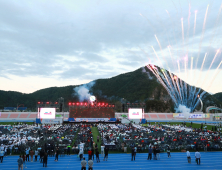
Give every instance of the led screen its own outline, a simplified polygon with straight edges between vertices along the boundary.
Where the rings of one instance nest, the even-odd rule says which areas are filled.
[[[128,115],[129,119],[142,119],[143,112],[142,109],[138,108],[136,109],[129,109],[129,115],[128,113],[129,117]]]
[[[69,117],[72,118],[115,118],[115,110],[112,108],[97,108],[81,107],[70,107],[69,113]]]
[[[40,118],[45,119],[55,119],[55,108],[40,108]]]

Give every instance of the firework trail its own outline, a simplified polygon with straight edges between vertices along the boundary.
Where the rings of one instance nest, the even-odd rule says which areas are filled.
[[[193,48],[193,44],[194,38],[196,27],[196,23],[197,13],[197,9],[195,12],[194,26],[193,32],[192,45],[192,50]],[[194,74],[192,74],[191,84],[192,83],[195,76],[192,76],[195,75],[196,69],[194,69]],[[191,57],[193,63],[193,59],[192,54],[191,52]],[[192,67],[191,68],[193,68],[193,64],[192,62]],[[192,69],[191,70],[192,73]]]
[[[220,50],[218,49],[211,63],[210,67],[209,67],[205,77],[204,78],[203,83],[202,81],[201,88],[205,82],[206,79],[209,73],[209,71],[211,68],[216,58],[217,57]]]
[[[166,10],[167,13],[170,19],[171,23],[173,26],[173,34],[175,43],[177,44],[177,41],[175,37],[175,29],[174,31],[175,26],[174,22],[173,22],[169,12]],[[170,46],[170,45],[169,44],[169,46]]]
[[[171,53],[170,46],[171,45],[167,46],[170,54],[171,59],[173,64],[174,70],[176,70],[175,64],[172,54]]]
[[[188,1],[189,7],[189,14],[186,23],[184,18],[181,18],[181,28],[179,30],[179,34],[181,30],[182,38],[183,39],[179,38],[183,49],[173,49],[170,45],[169,38],[171,38],[171,41],[176,42],[175,34],[178,29],[172,30],[173,32],[174,39],[166,34],[169,44],[167,47],[161,46],[161,39],[159,39],[155,33],[155,38],[158,44],[160,49],[156,52],[153,46],[151,47],[155,55],[156,60],[160,63],[161,68],[157,67],[153,68],[152,64],[146,67],[156,76],[158,80],[163,86],[171,97],[176,106],[183,105],[191,109],[191,113],[199,103],[198,94],[201,99],[207,92],[203,90],[194,86],[191,86],[178,77],[174,74],[170,72],[170,69],[166,60],[167,59],[164,54],[164,50],[168,50],[167,54],[168,54],[171,59],[174,70],[177,70],[174,68],[178,67],[179,77],[185,73],[187,79],[191,79],[192,84],[197,81],[197,85],[205,83],[205,79],[209,76],[209,72],[216,60],[220,51],[218,49],[207,71],[207,73],[202,76],[204,67],[206,62],[206,59],[209,55],[208,49],[205,53],[200,70],[197,76],[195,73],[199,66],[199,59],[204,41],[206,25],[210,11],[210,5],[207,5],[204,17],[201,34],[198,45],[199,46],[197,56],[193,56],[189,54],[190,47],[194,48],[194,40],[196,31],[197,21],[197,11],[195,11],[193,31],[192,40],[192,45],[189,45],[190,33],[191,4]],[[214,24],[213,35],[209,38],[210,40],[208,48],[212,44],[217,31],[221,15],[222,7],[221,3],[219,12],[217,16],[216,23]],[[222,62],[222,60],[213,75],[211,75],[212,79],[207,86],[207,90],[211,87],[215,79],[222,69],[220,69]],[[170,19],[171,25],[175,24],[172,20],[170,13],[166,9],[166,12]],[[168,71],[162,68],[167,65]],[[182,60],[178,58],[178,56],[183,58]],[[173,56],[173,50],[175,50],[174,55],[176,56]],[[182,17],[182,9],[181,11],[181,17]],[[164,27],[161,21],[161,25]],[[145,52],[141,48],[141,51]],[[177,52],[180,55],[176,55]],[[203,82],[201,81],[203,76]],[[171,2],[175,5],[173,1]],[[141,13],[140,15],[144,17]],[[188,25],[184,24],[187,23]],[[181,9],[181,3],[180,6]],[[178,45],[178,43],[175,44]]]
[[[199,58],[200,52],[202,45],[202,41],[204,37],[205,27],[207,17],[209,5],[208,4],[206,11],[204,19],[203,27],[202,31],[201,40],[199,44],[199,48],[198,55],[196,61],[196,65],[195,69],[197,69],[198,60]]]
[[[196,103],[197,105],[197,95],[200,94],[201,90],[201,89],[196,90],[196,88],[192,91],[191,92],[187,90],[187,84],[183,81],[180,79],[179,79],[174,75],[168,71],[159,68],[155,66],[149,65],[147,65],[147,68],[156,76],[159,81],[167,91],[170,96],[175,104],[176,108],[177,107],[181,104],[181,105],[190,106],[192,112],[195,108]]]
[[[191,11],[190,13],[191,7],[189,2],[189,9],[188,22],[188,28],[187,33],[186,44],[187,48],[186,52],[187,56],[189,56],[189,49],[188,51],[189,47],[188,49],[189,45],[189,42],[188,44],[189,40],[189,35],[190,25],[190,21]],[[187,57],[187,63],[188,65],[189,58],[190,57]],[[189,72],[187,72],[186,76],[189,77]],[[188,80],[187,78],[186,80]]]
[[[184,31],[183,22],[183,18],[181,18],[181,24],[182,30],[182,34],[183,46],[183,56],[184,54]]]
[[[189,5],[189,10],[188,21],[188,25],[187,36],[186,40],[187,48],[187,52],[186,52],[188,55],[188,51],[189,47],[188,49],[189,44],[188,46],[189,37],[190,23],[191,9],[190,2]]]
[[[220,73],[222,69],[219,69],[222,63],[222,60],[216,69],[215,73],[211,81],[210,82],[210,83],[206,90],[207,92],[209,90],[213,83],[218,74]]]
[[[145,18],[149,24],[152,28],[154,32],[155,33],[156,33],[156,29],[155,28],[151,23],[149,19],[147,17],[140,13],[139,15]]]
[[[206,56],[207,58],[207,53],[205,53],[205,57],[204,58],[201,66],[200,75],[197,81],[198,85],[202,76],[202,70],[205,62]]]
[[[156,52],[153,46],[150,47],[153,49],[153,50],[158,60],[161,64],[162,67],[163,65],[160,59],[159,58],[159,57]]]
[[[168,64],[164,56],[161,45],[156,35],[155,36],[155,37],[159,45],[161,52],[163,58],[165,63],[166,63],[167,67],[168,68],[169,68]]]
[[[180,65],[179,60],[177,61],[178,65],[179,77],[180,75]]]
[[[193,63],[193,57],[191,57],[191,73],[192,73]],[[191,81],[193,78],[193,74],[190,75],[192,75]]]

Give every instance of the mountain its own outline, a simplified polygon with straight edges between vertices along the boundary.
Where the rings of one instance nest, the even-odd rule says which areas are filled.
[[[211,96],[213,96],[221,102],[222,102],[222,92],[218,93],[215,94]]]
[[[89,93],[95,95],[98,101],[111,102],[121,106],[120,101],[123,97],[126,102],[146,102],[146,106],[150,106],[150,109],[147,108],[148,111],[153,110],[164,112],[168,111],[173,112],[174,110],[173,103],[170,97],[167,92],[152,73],[145,66],[134,71],[123,74],[107,79],[100,79],[93,81],[96,83],[89,89]],[[0,109],[3,109],[5,107],[15,107],[18,105],[22,104],[26,107],[28,107],[28,110],[36,111],[36,105],[39,100],[45,102],[49,101],[53,102],[58,101],[58,98],[63,97],[65,105],[65,110],[68,110],[68,102],[75,102],[79,101],[78,96],[73,89],[82,85],[78,86],[72,86],[60,87],[52,87],[44,89],[39,90],[29,94],[25,94],[17,92],[11,91],[0,91]],[[204,104],[210,105],[214,103],[221,104],[213,95],[207,94],[203,100]],[[116,111],[122,111],[121,110]]]

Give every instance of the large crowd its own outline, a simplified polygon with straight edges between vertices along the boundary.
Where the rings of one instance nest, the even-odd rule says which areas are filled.
[[[166,123],[162,124],[158,123],[152,124],[149,123],[145,126],[138,124],[107,124],[103,123],[93,124],[85,124],[41,125],[35,124],[29,125],[22,123],[11,125],[0,125],[0,161],[3,162],[3,157],[8,155],[15,154],[21,155],[20,160],[22,160],[24,165],[26,161],[39,161],[43,163],[43,166],[47,166],[47,158],[51,156],[55,157],[55,161],[58,161],[59,155],[61,156],[73,154],[77,154],[81,161],[81,165],[85,168],[86,161],[84,157],[84,153],[88,152],[88,163],[91,167],[93,166],[94,154],[96,158],[96,162],[100,162],[99,153],[100,149],[97,144],[101,142],[101,154],[106,162],[108,159],[108,155],[109,151],[130,152],[132,153],[132,160],[135,160],[136,154],[138,152],[148,152],[148,156],[147,159],[160,159],[159,153],[166,151],[169,157],[172,150],[176,151],[199,150],[209,151],[220,150],[222,146],[221,134],[218,128],[208,130],[202,125],[198,128],[187,127],[185,122],[179,125],[170,125],[170,123]],[[91,129],[92,126],[97,126],[99,134],[94,142],[93,135]]]
[[[187,127],[185,123],[178,125],[170,125],[170,123],[161,124],[159,123],[153,124],[155,125],[148,124],[145,126],[133,124],[126,125],[120,124],[104,124],[98,125],[99,132],[102,137],[103,143],[105,145],[110,146],[111,149],[115,149],[124,151],[124,148],[128,148],[137,147],[137,152],[143,152],[147,150],[151,146],[156,146],[161,152],[166,151],[169,146],[173,150],[177,150],[175,151],[182,150],[206,150],[210,151],[219,150],[222,146],[222,142],[221,138],[222,136],[220,132],[217,128],[212,130],[208,130],[202,125],[198,128]]]

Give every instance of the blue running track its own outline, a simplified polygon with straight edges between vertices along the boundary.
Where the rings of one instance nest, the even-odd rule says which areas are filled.
[[[160,160],[147,160],[147,154],[143,153],[137,153],[135,161],[131,161],[131,154],[121,153],[123,154],[109,154],[108,161],[103,161],[102,158],[100,163],[94,162],[93,170],[124,170],[157,169],[176,169],[180,168],[180,170],[187,170],[187,169],[191,170],[206,169],[210,170],[214,169],[221,170],[222,168],[221,160],[222,156],[222,152],[206,152],[208,153],[201,152],[201,164],[197,165],[194,159],[194,151],[191,154],[191,164],[188,163],[186,157],[186,153],[171,153],[171,158],[167,158],[167,153],[160,153]],[[59,161],[57,162],[54,161],[54,157],[49,157],[48,162],[47,168],[44,168],[42,163],[36,162],[26,162],[27,168],[23,169],[38,170],[45,169],[50,170],[54,170],[58,169],[61,170],[69,168],[71,169],[80,170],[81,168],[80,161],[76,154],[71,156],[59,157]],[[4,158],[3,163],[0,163],[0,170],[9,170],[18,169],[17,162],[18,156],[9,156]],[[85,154],[86,159],[88,159],[88,155]],[[87,167],[88,170],[88,164]]]

